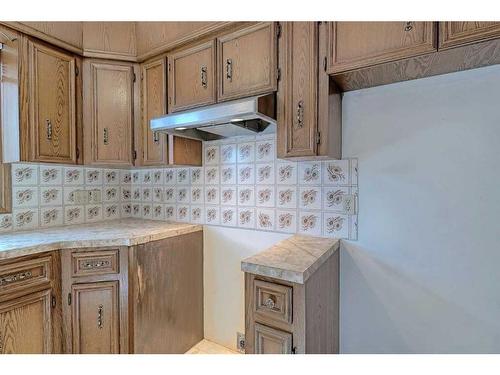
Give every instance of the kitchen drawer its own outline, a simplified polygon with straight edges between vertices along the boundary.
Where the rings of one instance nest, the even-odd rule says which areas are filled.
[[[255,354],[291,354],[295,351],[292,348],[292,334],[287,332],[269,327],[256,323],[254,335],[255,339]]]
[[[51,256],[47,256],[38,258],[22,260],[6,264],[0,265],[0,295],[3,295],[23,291],[32,292],[34,288],[46,285],[46,286],[50,286],[51,278]]]
[[[99,275],[110,274],[119,274],[119,249],[111,249],[113,250],[108,250],[84,252],[74,252],[71,257],[72,261],[72,277],[78,277]]]
[[[289,324],[292,324],[292,287],[287,286],[255,279],[254,282],[254,292],[255,298],[254,311],[256,316],[265,319],[269,319]]]

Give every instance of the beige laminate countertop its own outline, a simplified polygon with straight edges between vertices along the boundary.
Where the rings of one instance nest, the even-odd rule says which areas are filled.
[[[257,254],[245,259],[241,263],[241,269],[245,272],[300,284],[304,284],[307,280],[333,253],[339,249],[340,240],[332,238],[325,238],[297,235],[293,236],[276,244],[269,248]]]
[[[0,235],[0,259],[5,259],[60,249],[115,246],[132,246],[202,230],[202,226],[185,223],[157,221],[130,218],[87,224],[56,227],[23,232],[17,232]]]

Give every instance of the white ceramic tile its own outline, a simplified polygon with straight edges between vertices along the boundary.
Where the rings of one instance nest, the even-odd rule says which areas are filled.
[[[299,211],[298,229],[298,233],[307,235],[316,236],[321,236],[322,228],[322,224],[321,211]]]
[[[140,172],[140,184],[143,185],[151,185],[152,183],[152,171],[149,169],[141,169]]]
[[[152,200],[153,196],[151,187],[147,186],[149,187],[142,187],[142,193],[141,198],[142,202],[149,203],[147,202],[152,202]]]
[[[238,210],[238,226],[244,228],[252,229],[255,228],[255,209],[246,207],[239,207]]]
[[[262,230],[271,231],[275,230],[275,211],[274,209],[262,208],[257,208],[256,213],[256,228]]]
[[[280,232],[289,233],[296,233],[297,229],[297,210],[276,210],[276,230]]]
[[[169,186],[164,189],[164,199],[165,203],[175,203],[177,198],[177,190],[175,187],[171,187]]]
[[[349,160],[333,160],[323,161],[322,165],[323,167],[323,183],[326,185],[333,185],[342,186],[349,185],[350,180],[349,171]]]
[[[205,203],[208,204],[219,204],[220,202],[220,191],[219,186],[205,186]]]
[[[276,166],[276,183],[284,185],[297,185],[297,162],[277,161]]]
[[[342,212],[343,210],[343,196],[349,194],[349,187],[329,186],[324,186],[323,189],[323,195],[322,193],[323,201],[323,209],[327,211],[331,211]]]
[[[50,165],[40,165],[40,186],[51,185],[62,185],[62,167],[58,166]]]
[[[286,208],[293,209],[297,208],[297,187],[294,185],[277,185],[276,202],[276,206],[279,208]]]
[[[140,201],[142,198],[142,188],[139,186],[136,186],[132,187],[132,200],[135,202]]]
[[[90,186],[95,186],[102,185],[103,177],[103,170],[98,168],[86,168],[84,169],[85,177],[85,185]]]
[[[203,185],[204,183],[204,168],[202,167],[193,167],[190,169],[191,177],[191,185]]]
[[[190,202],[190,188],[186,186],[180,186],[178,187],[177,188],[177,197],[176,202],[179,204],[189,204]]]
[[[40,188],[40,193],[39,202],[40,206],[62,206],[63,196],[63,192],[62,187],[58,186],[44,186]]]
[[[103,181],[104,185],[119,185],[120,183],[120,170],[118,169],[106,169],[104,170],[104,174]]]
[[[103,219],[106,220],[110,220],[119,219],[120,217],[120,204],[118,203],[111,203],[107,204],[104,204],[102,210]]]
[[[180,222],[189,222],[190,216],[190,206],[188,205],[180,204],[182,205],[177,205],[177,207],[176,220]]]
[[[39,188],[32,186],[21,186],[19,187],[15,187],[12,189],[13,195],[13,208],[32,207],[37,207],[39,203]]]
[[[215,225],[219,225],[220,223],[220,207],[218,206],[205,206],[205,223],[208,224]]]
[[[250,163],[255,161],[255,142],[248,142],[246,143],[242,143],[238,144],[237,149],[237,162],[240,163]]]
[[[66,186],[64,187],[63,188],[63,203],[66,205],[73,205],[77,203],[74,196],[75,191],[80,190],[85,190],[85,186]]]
[[[157,220],[164,220],[165,216],[164,215],[164,208],[163,204],[157,203],[153,203],[152,208],[152,219]]]
[[[133,203],[132,206],[132,217],[137,218],[141,218],[142,216],[141,204],[139,203]]]
[[[64,215],[62,205],[57,207],[44,207],[40,209],[40,227],[48,227],[62,225],[63,223],[63,217]]]
[[[190,222],[199,224],[203,224],[204,222],[204,207],[201,205],[192,205],[191,207]]]
[[[39,227],[39,211],[37,207],[36,209],[30,208],[26,208],[22,209],[13,209],[13,220],[14,230],[30,230]]]
[[[316,162],[302,161],[298,163],[298,185],[321,185],[321,162]]]
[[[92,205],[85,205],[85,222],[95,222],[102,221],[103,219],[103,212],[102,205],[94,204]]]
[[[255,190],[254,186],[249,186],[241,185],[243,186],[238,186],[238,206],[255,206]]]
[[[164,200],[164,188],[160,186],[153,186],[152,191],[152,201],[156,203],[162,203]]]
[[[345,238],[346,240],[349,236],[349,220],[348,216],[331,212],[325,212],[323,219],[323,235],[329,237]]]
[[[229,164],[227,165],[222,165],[220,169],[220,183],[223,185],[232,185],[236,184],[237,180],[237,174],[236,165],[234,164]]]
[[[238,184],[254,184],[255,182],[255,164],[238,164]]]
[[[255,161],[258,162],[269,161],[273,161],[275,157],[276,153],[275,148],[275,142],[272,138],[267,140],[256,141],[256,148]]]
[[[180,168],[176,169],[176,183],[179,185],[189,185],[190,183],[190,172],[189,168]]]
[[[174,221],[176,218],[176,207],[175,205],[167,204],[165,205],[164,206],[164,210],[165,220]]]
[[[132,216],[132,205],[129,201],[129,203],[122,203],[121,206],[121,217],[124,218],[128,218]]]
[[[219,183],[219,167],[213,166],[209,166],[205,167],[205,184],[212,185],[220,184]]]
[[[141,171],[139,170],[135,170],[131,172],[131,183],[134,185],[141,185]]]
[[[164,177],[165,185],[175,185],[176,182],[175,169],[171,168],[168,168],[164,170]]]
[[[308,186],[306,187],[299,187],[299,209],[306,210],[320,210],[322,202],[321,201],[321,193],[322,195],[321,187],[317,186]]]
[[[103,189],[102,200],[103,202],[108,203],[114,202],[118,202],[120,198],[120,187],[118,186],[105,186]]]
[[[204,164],[208,166],[215,165],[219,164],[220,157],[219,152],[220,154],[220,147],[217,145],[209,145],[211,144],[204,146]]]
[[[9,232],[13,230],[13,221],[12,214],[0,214],[0,233],[2,233]]]
[[[351,185],[357,186],[358,184],[358,159],[354,158],[352,159],[350,159],[350,169]]]
[[[63,220],[65,225],[79,224],[84,223],[85,219],[85,212],[84,206],[78,205],[66,205],[68,206],[64,206],[64,218]]]
[[[274,163],[272,162],[270,163],[258,163],[255,165],[256,171],[256,183],[259,184],[274,184],[275,182],[275,176]]]
[[[255,197],[256,202],[256,206],[261,207],[274,207],[275,205],[275,185],[257,185],[256,188],[256,199]]]
[[[126,186],[122,186],[120,187],[121,195],[120,194],[121,198],[120,200],[123,202],[130,202],[130,201],[132,198],[132,192],[130,186],[130,185]]]
[[[29,186],[38,185],[39,181],[39,166],[35,164],[16,164],[18,163],[12,165],[12,182],[14,186]]]
[[[220,196],[221,204],[222,205],[229,205],[233,206],[237,205],[237,189],[235,185],[230,185],[232,186],[221,186]]]
[[[129,170],[120,170],[120,184],[124,185],[131,184],[132,182],[132,172]]]
[[[152,204],[148,203],[144,204],[141,204],[141,217],[144,219],[152,219],[153,215],[152,210]]]
[[[152,183],[154,186],[161,185],[164,183],[164,179],[163,170],[161,169],[155,169],[153,170],[152,171]]]
[[[222,206],[220,210],[220,224],[226,226],[230,226],[234,227],[237,226],[237,208],[235,207],[226,206]]]
[[[203,186],[192,185],[190,189],[191,203],[194,204],[203,204],[205,196],[204,195],[204,190]]]
[[[63,184],[66,185],[84,185],[84,168],[82,167],[64,167],[63,170]]]
[[[224,144],[226,145],[221,145],[221,164],[229,164],[236,163],[237,153],[237,151],[236,144]]]

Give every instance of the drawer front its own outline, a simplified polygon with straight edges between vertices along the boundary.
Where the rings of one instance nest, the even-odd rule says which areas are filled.
[[[292,323],[292,289],[291,287],[259,280],[254,280],[254,292],[255,298],[254,311],[256,315],[264,319],[270,319],[290,324]]]
[[[254,332],[255,340],[255,354],[291,354],[294,352],[292,348],[292,334],[259,324],[255,324]]]
[[[119,273],[119,252],[117,248],[112,250],[84,252],[76,252],[72,253],[72,277],[78,277],[109,274],[115,274]]]
[[[17,292],[24,290],[28,291],[32,291],[33,288],[43,285],[49,286],[51,281],[51,257],[49,256],[40,258],[23,260],[3,265],[0,266],[0,295]]]

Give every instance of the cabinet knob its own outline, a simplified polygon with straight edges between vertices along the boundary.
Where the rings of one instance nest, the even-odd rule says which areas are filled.
[[[97,325],[99,329],[102,329],[103,327],[103,306],[101,303],[98,307],[98,312]]]
[[[48,141],[52,140],[52,124],[50,120],[48,119],[46,119],[46,137]]]
[[[303,100],[300,100],[297,105],[296,116],[296,126],[297,128],[301,128],[303,127],[304,115],[304,105]]]
[[[158,145],[160,140],[159,137],[160,139],[159,133],[155,131],[154,133],[153,131],[153,142],[157,145]]]
[[[409,21],[405,23],[405,26],[404,31],[407,32],[411,31],[413,28],[413,22]]]
[[[226,61],[226,79],[229,79],[227,80],[232,81],[233,68],[232,67],[232,59],[228,58]]]
[[[208,86],[207,68],[206,66],[202,66],[201,69],[201,83],[202,87],[206,89]]]
[[[274,309],[275,307],[275,302],[270,296],[266,301],[265,303],[266,307],[270,309]]]
[[[107,127],[106,126],[103,130],[103,141],[104,145],[108,145],[109,143],[109,131]]]

